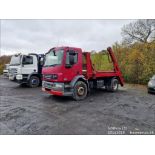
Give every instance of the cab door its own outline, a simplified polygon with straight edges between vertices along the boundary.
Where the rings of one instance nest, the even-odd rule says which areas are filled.
[[[22,74],[31,74],[33,72],[38,72],[38,64],[37,57],[34,55],[30,55],[26,56],[23,56],[22,65]]]
[[[82,52],[78,51],[79,50],[70,49],[65,52],[66,57],[65,58],[64,73],[64,82],[67,81],[69,82],[73,80],[73,78],[77,76],[82,74]],[[70,60],[70,59],[72,59],[72,65]]]

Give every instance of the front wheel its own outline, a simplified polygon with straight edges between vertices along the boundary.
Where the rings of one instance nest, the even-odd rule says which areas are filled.
[[[35,76],[31,76],[29,81],[29,85],[28,83],[29,87],[34,88],[39,86],[40,82],[40,81],[39,77]]]
[[[73,92],[73,98],[76,100],[82,100],[86,98],[88,90],[87,87],[86,83],[82,81],[77,81],[74,87]]]

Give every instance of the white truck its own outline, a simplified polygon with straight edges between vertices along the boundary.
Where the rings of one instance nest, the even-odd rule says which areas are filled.
[[[8,72],[9,66],[9,64],[5,64],[5,67],[3,71],[3,75],[8,77],[9,76]]]
[[[30,87],[37,87],[42,84],[41,83],[42,73],[41,75],[44,58],[44,56],[43,54],[39,54],[31,53],[27,55],[19,54],[13,55],[10,62],[9,69],[9,80],[14,81],[22,85],[25,84],[26,84]]]

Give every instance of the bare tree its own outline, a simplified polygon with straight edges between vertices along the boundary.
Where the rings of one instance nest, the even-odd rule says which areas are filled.
[[[137,41],[140,42],[146,43],[147,42],[155,40],[155,19],[141,19],[139,20],[138,20],[129,24],[124,26],[122,29],[122,33],[123,39],[125,43],[131,44]]]

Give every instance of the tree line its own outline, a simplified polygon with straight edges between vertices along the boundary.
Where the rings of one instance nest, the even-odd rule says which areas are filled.
[[[0,57],[0,74],[4,73],[3,72],[4,67],[5,69],[5,64],[9,64],[10,62],[11,56],[4,56],[6,55]]]
[[[151,77],[155,74],[155,20],[149,19],[145,20],[138,20],[133,22],[126,25],[122,28],[122,36],[123,38],[121,43],[117,43],[117,42],[112,46],[118,61],[120,67],[124,77],[125,81],[129,83],[142,84],[147,84],[147,83]],[[101,70],[110,70],[111,66],[108,60],[108,56],[107,58],[103,58],[104,55],[102,50],[101,52],[93,53],[92,55],[92,59],[96,69]]]
[[[153,42],[141,43],[137,42],[132,45],[127,47],[117,43],[114,45],[113,46],[114,51],[120,66],[122,72],[124,77],[125,81],[129,83],[142,84],[147,84],[147,83],[151,77],[155,74],[155,41],[151,41]]]

